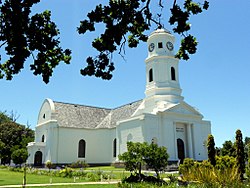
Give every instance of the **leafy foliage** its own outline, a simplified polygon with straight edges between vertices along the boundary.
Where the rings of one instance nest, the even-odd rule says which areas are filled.
[[[127,152],[125,152],[117,157],[119,157],[119,160],[121,160],[125,162],[125,170],[127,170],[131,172],[136,172],[137,174],[138,170],[140,175],[141,173],[141,166],[145,164],[144,158],[144,154],[146,149],[147,143],[138,143],[140,142],[135,143],[131,142],[127,142]]]
[[[240,177],[238,173],[238,170],[235,159],[232,157],[225,156],[227,157],[216,157],[216,166],[213,166],[210,162],[206,160],[202,162],[198,162],[194,161],[191,159],[185,159],[183,164],[180,165],[179,170],[182,175],[183,175],[183,179],[186,181],[193,181],[198,183],[202,185],[204,185],[204,187],[238,187],[235,185],[240,185]]]
[[[21,148],[23,149],[19,149],[12,152],[11,157],[11,158],[15,164],[20,164],[18,165],[25,163],[28,157],[28,153],[26,148]]]
[[[0,78],[5,78],[10,80],[23,69],[25,61],[31,56],[34,62],[30,64],[30,68],[34,75],[42,75],[44,83],[48,83],[55,67],[61,62],[69,64],[71,59],[71,51],[68,49],[64,50],[60,47],[59,32],[55,23],[51,19],[51,12],[47,10],[41,13],[30,15],[33,5],[38,4],[40,0],[6,0],[0,3],[0,46],[8,57],[5,62],[0,62]],[[157,28],[162,28],[164,24],[161,21],[161,17],[167,6],[163,2],[162,0],[158,0],[158,6],[161,8],[160,13],[151,9],[152,0],[109,0],[108,5],[99,4],[92,11],[87,14],[87,19],[80,21],[80,25],[77,29],[79,34],[85,34],[87,31],[94,32],[98,23],[104,23],[104,32],[100,34],[98,38],[94,39],[92,45],[98,52],[97,57],[88,57],[86,60],[87,66],[79,72],[83,75],[94,76],[109,80],[112,78],[112,73],[115,68],[112,58],[113,52],[118,51],[121,56],[125,48],[125,44],[128,43],[128,47],[132,48],[136,47],[141,42],[145,42],[147,39],[146,31],[150,30],[153,24]],[[195,37],[189,33],[191,26],[189,20],[191,15],[196,15],[209,8],[209,1],[203,0],[203,3],[198,3],[192,0],[186,0],[182,3],[179,3],[175,0],[172,5],[169,3],[171,14],[169,20],[169,24],[173,26],[173,32],[181,35],[182,39],[180,49],[176,56],[181,59],[188,60],[190,55],[196,52],[198,43]]]
[[[128,42],[128,46],[131,48],[137,47],[140,41],[144,42],[148,39],[145,31],[149,30],[153,23],[158,28],[162,28],[163,24],[160,20],[154,19],[157,14],[159,18],[162,13],[155,13],[150,8],[151,0],[110,0],[107,6],[100,4],[96,6],[95,10],[88,13],[88,19],[81,21],[78,30],[79,34],[84,34],[88,31],[92,32],[95,31],[95,24],[102,23],[105,25],[105,30],[101,35],[92,42],[92,46],[100,53],[95,57],[87,57],[87,67],[81,70],[81,74],[85,76],[86,75],[100,77],[103,79],[111,79],[114,68],[114,64],[112,61],[112,54],[118,49],[120,55],[124,47],[125,43]],[[175,0],[171,9],[171,16],[169,20],[169,23],[174,26],[173,31],[183,36],[183,40],[181,42],[181,46],[176,56],[181,59],[188,60],[189,58],[189,54],[194,54],[196,51],[198,42],[197,42],[195,37],[188,33],[191,27],[191,26],[188,22],[191,15],[195,15],[200,13],[209,7],[209,2],[205,0],[203,4],[197,3],[191,0],[185,0],[182,8],[177,4]],[[161,0],[159,0],[158,4],[162,9],[165,8]]]
[[[208,136],[207,148],[208,152],[208,159],[210,163],[214,166],[216,165],[215,154],[216,156],[215,145],[214,138],[211,134],[209,135]]]
[[[1,123],[0,124],[0,150],[1,156],[0,154],[1,162],[1,163],[6,164],[10,163],[11,155],[14,151],[20,149],[25,148],[25,150],[28,143],[33,141],[34,139],[34,131],[24,126],[14,122],[8,121],[7,122]],[[6,120],[8,116],[6,115]]]
[[[157,144],[151,143],[147,148],[145,153],[144,160],[147,165],[148,168],[153,169],[156,173],[158,179],[160,179],[160,177],[159,172],[164,170],[167,166],[168,165],[168,161],[169,155],[168,155],[166,147],[162,146],[160,148]]]
[[[234,157],[236,156],[236,152],[234,143],[230,140],[226,141],[222,144],[221,153],[222,156],[226,156],[226,155]]]
[[[242,134],[240,130],[238,129],[236,132],[236,140],[235,144],[236,148],[236,161],[238,168],[241,180],[245,179],[244,178],[245,168],[245,158],[244,147],[242,139]]]
[[[168,163],[168,160],[169,156],[167,152],[167,149],[163,146],[159,147],[158,145],[153,143],[149,144],[146,142],[142,143],[136,142],[138,143],[128,142],[127,145],[127,149],[128,151],[123,153],[122,155],[119,155],[119,160],[121,160],[125,162],[125,169],[130,171],[131,172],[135,172],[139,171],[139,177],[141,177],[141,169],[142,165],[147,165],[148,168],[151,168],[155,170],[158,179],[160,178],[159,173],[160,171],[164,170]]]
[[[0,62],[0,78],[6,77],[7,80],[11,80],[14,74],[19,73],[24,66],[24,64],[28,57],[32,56],[34,61],[30,66],[31,69],[35,75],[41,74],[45,83],[49,83],[49,79],[53,72],[53,69],[62,61],[68,64],[71,58],[70,55],[71,53],[69,49],[63,50],[60,46],[59,36],[59,31],[57,28],[55,23],[50,20],[51,15],[50,11],[45,11],[41,13],[30,16],[32,6],[35,4],[40,2],[40,0],[28,1],[30,0],[5,0],[4,3],[0,2],[0,42],[1,42],[0,47],[4,47],[8,60],[3,63]]]
[[[8,122],[11,122],[11,118],[5,114],[7,113],[5,112],[0,112],[0,124]]]

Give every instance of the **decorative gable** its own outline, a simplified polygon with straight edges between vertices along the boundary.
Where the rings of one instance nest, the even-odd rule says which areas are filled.
[[[170,112],[180,114],[186,115],[201,116],[199,117],[203,118],[202,114],[197,110],[193,107],[184,102],[180,102],[182,103],[179,103],[173,106],[166,108],[163,110],[160,111],[165,112]]]

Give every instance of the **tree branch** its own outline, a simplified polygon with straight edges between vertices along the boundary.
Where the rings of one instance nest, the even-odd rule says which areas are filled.
[[[0,45],[0,48],[8,42],[6,40],[4,43]]]

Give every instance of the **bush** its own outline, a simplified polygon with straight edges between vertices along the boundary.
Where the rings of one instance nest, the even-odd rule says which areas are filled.
[[[101,179],[99,175],[95,173],[87,173],[87,178],[91,181],[100,181]]]
[[[217,156],[216,159],[216,166],[214,166],[218,169],[233,168],[236,164],[236,159],[234,157],[226,156]]]
[[[72,168],[85,168],[89,166],[85,161],[82,161],[78,160],[77,162],[73,162],[70,166]]]
[[[210,164],[211,163],[207,161],[199,162],[195,162],[191,160],[187,159],[179,168],[180,169],[180,173],[182,173],[184,181],[192,182],[201,183],[207,186],[213,187],[217,187],[221,186],[226,187],[233,187],[237,184],[240,184],[240,176],[238,173],[238,168],[236,164],[236,160],[231,157],[225,156],[223,157],[217,157],[216,160],[216,165],[215,167]]]
[[[73,177],[73,170],[70,168],[66,167],[66,168],[59,171],[59,175],[62,177],[69,177],[69,178]]]
[[[45,165],[49,170],[50,172],[50,170],[53,166],[52,162],[49,160],[47,160],[45,164]]]
[[[27,158],[28,158],[28,154],[27,149],[26,149],[22,148],[24,149],[19,149],[14,151],[11,155],[11,158],[15,164],[19,164],[20,165],[26,162]]]

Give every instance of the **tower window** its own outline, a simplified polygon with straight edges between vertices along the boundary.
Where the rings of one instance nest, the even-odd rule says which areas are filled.
[[[158,44],[158,48],[163,48],[163,46],[162,42],[159,42]]]
[[[176,80],[175,70],[174,67],[171,67],[171,80]]]
[[[78,157],[81,158],[85,158],[86,147],[86,143],[85,140],[81,139],[79,142],[78,147]]]
[[[153,80],[153,71],[152,67],[149,71],[149,82],[152,82]]]

